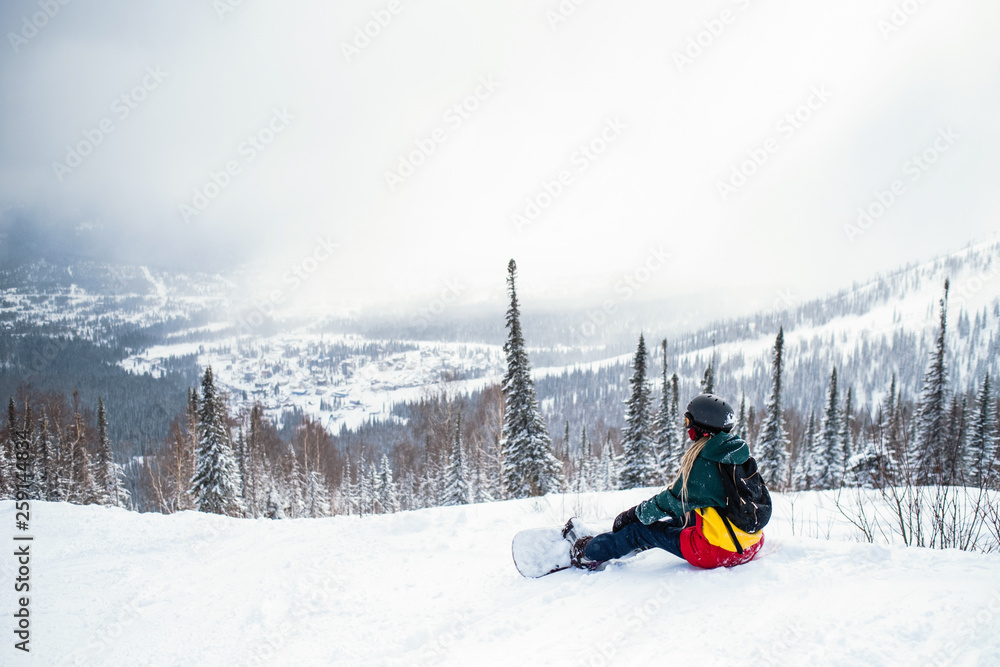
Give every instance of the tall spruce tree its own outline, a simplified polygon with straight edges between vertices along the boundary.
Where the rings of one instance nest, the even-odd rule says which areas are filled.
[[[953,397],[948,410],[947,429],[947,443],[944,476],[944,481],[949,484],[965,484],[969,476],[967,465],[969,460],[968,441],[969,420],[967,401],[965,396],[956,393]]]
[[[661,482],[665,483],[672,477],[676,466],[675,461],[679,456],[680,445],[677,428],[678,422],[676,399],[673,395],[667,373],[667,340],[663,339],[661,344],[662,356],[662,378],[660,403],[654,423],[654,430],[656,445],[656,458]]]
[[[879,425],[880,437],[889,460],[893,460],[900,455],[900,435],[899,428],[896,380],[896,373],[893,371],[889,391],[884,410],[880,412],[881,420]]]
[[[853,438],[853,424],[854,418],[853,409],[853,387],[849,386],[845,400],[841,424],[840,438],[841,442],[841,470],[846,470],[848,460],[856,453]]]
[[[947,302],[950,282],[946,279],[943,296],[940,300],[939,328],[931,361],[925,373],[921,395],[917,411],[916,432],[913,442],[914,450],[911,460],[916,462],[916,481],[921,484],[934,484],[944,482],[947,455],[946,410],[947,373],[945,363],[946,348]]]
[[[827,397],[819,434],[812,450],[808,472],[810,489],[830,489],[838,487],[841,483],[844,464],[843,443],[841,436],[841,416],[839,406],[839,393],[837,379],[837,371],[835,366],[831,372],[827,393]]]
[[[749,437],[747,430],[747,420],[745,400],[745,392],[741,392],[741,398],[737,421],[733,433],[734,433],[745,439]]]
[[[378,513],[394,513],[399,511],[400,507],[397,490],[397,486],[393,479],[393,474],[388,459],[387,455],[383,454],[381,466],[375,479],[374,489],[375,511]]]
[[[676,446],[674,450],[674,455],[667,463],[665,473],[668,481],[672,480],[678,472],[681,458],[684,452],[684,444],[687,440],[687,436],[683,421],[680,407],[679,378],[676,372],[671,375],[670,392],[670,420],[673,425]]]
[[[0,450],[0,500],[11,499],[14,495],[16,469],[14,463],[15,449],[19,434],[16,406],[13,397],[10,397],[8,408],[7,434],[2,443],[2,450]]]
[[[205,371],[202,383],[202,397],[197,427],[199,442],[197,453],[197,462],[190,492],[194,497],[199,511],[238,517],[243,514],[242,499],[238,472],[232,449],[225,406],[215,387],[211,366]]]
[[[994,420],[991,391],[990,376],[987,371],[977,396],[975,423],[973,425],[969,445],[970,459],[968,463],[970,482],[978,486],[983,485],[988,479],[989,474],[997,448],[995,434],[997,426]]]
[[[714,358],[709,364],[705,370],[701,384],[702,393],[714,393]]]
[[[815,424],[815,414],[811,412],[805,433],[798,449],[793,469],[792,490],[809,490],[813,488],[812,471],[812,463],[815,450],[816,431]]]
[[[71,502],[82,505],[95,504],[100,501],[99,491],[92,473],[91,459],[88,450],[81,441],[78,445],[73,461],[74,471],[74,485]]]
[[[626,405],[625,427],[622,434],[622,465],[619,475],[619,482],[622,489],[650,486],[661,481],[655,454],[653,434],[650,422],[650,410],[651,404],[650,389],[646,379],[647,353],[643,335],[641,334],[633,363],[633,374],[629,381],[631,388],[631,393]]]
[[[284,456],[282,457],[281,470],[283,478],[279,485],[285,504],[284,512],[288,518],[297,518],[305,516],[306,508],[305,494],[306,490],[306,475],[303,468],[299,461],[292,443],[290,441],[286,446]]]
[[[473,501],[473,495],[469,471],[461,435],[461,412],[459,412],[455,429],[450,457],[444,471],[443,490],[443,496],[440,503],[446,506],[467,504]]]
[[[97,488],[98,500],[101,504],[123,507],[127,505],[128,492],[124,487],[124,473],[122,467],[114,462],[108,431],[106,410],[103,401],[103,397],[98,396],[98,436],[96,456],[94,461],[95,471],[95,483]]]
[[[307,517],[314,518],[329,517],[331,514],[332,505],[326,479],[322,472],[317,470],[313,470],[308,473],[306,490],[305,495],[305,511]]]
[[[783,328],[779,328],[773,350],[772,377],[772,388],[765,407],[765,413],[756,450],[756,458],[765,481],[770,488],[782,491],[787,485],[789,474],[788,457],[788,439],[783,422],[781,397],[782,387],[783,357]]]
[[[51,474],[53,449],[47,412],[43,409],[42,416],[38,423],[38,433],[36,437],[37,446],[35,464],[36,483],[39,491],[39,498],[43,500],[52,500],[52,492],[51,488],[52,480]]]
[[[501,446],[503,457],[502,476],[508,497],[517,498],[542,495],[561,490],[561,462],[551,452],[551,439],[540,411],[521,329],[519,307],[516,292],[516,265],[513,259],[508,264],[507,284],[510,303],[506,316],[507,340],[504,347],[507,363],[507,371],[502,383],[504,406]]]
[[[608,436],[603,447],[599,478],[599,491],[606,491],[616,490],[619,488],[618,463],[618,459],[615,455],[611,438]]]

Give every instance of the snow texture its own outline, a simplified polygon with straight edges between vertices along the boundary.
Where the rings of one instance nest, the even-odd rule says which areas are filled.
[[[539,579],[523,579],[511,561],[511,539],[519,529],[557,525],[573,514],[603,521],[655,492],[655,488],[599,494],[566,495],[375,516],[277,521],[238,519],[189,511],[170,515],[132,513],[118,508],[33,501],[32,505],[31,655],[15,651],[9,638],[0,649],[0,664],[63,665],[640,665],[657,663],[712,665],[1000,664],[1000,556],[848,542],[850,531],[823,493],[805,493],[792,497],[775,494],[775,513],[759,560],[733,569],[699,570],[661,550],[648,551],[594,574],[571,569]],[[0,525],[14,526],[14,503],[0,501]],[[0,580],[12,581],[14,563],[11,555],[0,557]],[[0,609],[14,609],[13,588],[2,586]],[[740,637],[731,630],[738,617]]]

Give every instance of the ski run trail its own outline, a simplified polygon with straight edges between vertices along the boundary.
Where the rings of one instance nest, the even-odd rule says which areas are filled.
[[[31,502],[30,654],[15,649],[13,584],[18,567],[9,547],[0,561],[0,610],[5,618],[0,665],[670,665],[1000,665],[1000,555],[859,543],[826,494],[775,495],[775,510],[759,560],[733,569],[698,570],[662,551],[648,551],[593,573],[570,570],[533,580],[520,577],[510,559],[511,538],[517,530],[563,523],[569,516],[606,520],[656,491],[638,490],[606,493],[553,495],[544,498],[442,508],[378,516],[288,520],[242,520],[191,512],[168,515],[134,513],[114,508]],[[7,545],[16,531],[13,501],[0,502],[0,525],[7,526]]]

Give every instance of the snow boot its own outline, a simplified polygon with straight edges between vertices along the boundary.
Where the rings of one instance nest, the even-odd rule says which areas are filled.
[[[603,561],[599,561],[588,558],[585,554],[586,547],[594,537],[592,536],[585,536],[576,540],[571,548],[570,559],[572,565],[577,568],[592,571],[599,569],[603,565]]]

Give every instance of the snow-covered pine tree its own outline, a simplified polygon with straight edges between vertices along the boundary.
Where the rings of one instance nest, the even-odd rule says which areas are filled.
[[[237,467],[233,454],[228,427],[226,409],[215,387],[211,366],[205,372],[202,383],[202,397],[197,428],[199,443],[195,473],[191,481],[190,490],[199,511],[232,516],[243,516],[242,498]]]
[[[448,506],[472,503],[473,495],[469,477],[469,472],[461,434],[461,413],[459,411],[449,459],[444,471],[443,488],[443,494],[441,500],[441,505]]]
[[[67,500],[64,472],[64,463],[66,455],[66,435],[56,419],[50,422],[51,427],[50,436],[50,462],[47,483],[47,500],[55,502]]]
[[[72,503],[82,504],[80,500],[81,491],[80,482],[84,469],[89,470],[89,465],[84,467],[81,460],[82,454],[86,452],[84,440],[86,436],[83,421],[77,406],[72,421],[67,427],[67,434],[64,440],[61,458],[61,476],[60,485],[63,491],[62,499]],[[87,496],[90,490],[83,490],[83,495]]]
[[[714,393],[714,358],[706,368],[701,384],[702,393]]]
[[[291,443],[287,444],[282,464],[284,494],[287,503],[286,512],[289,518],[299,518],[305,516],[306,508],[305,493],[306,481],[306,474]]]
[[[282,497],[281,493],[272,480],[272,484],[268,490],[265,503],[264,516],[269,519],[276,520],[286,519],[285,510],[286,501]]]
[[[847,461],[855,454],[855,444],[853,440],[853,424],[854,420],[853,407],[853,387],[849,386],[845,400],[840,433],[842,462],[840,468],[842,470],[846,470]]]
[[[665,472],[666,478],[668,482],[674,479],[679,468],[681,458],[685,449],[684,443],[687,442],[687,434],[684,425],[680,408],[679,385],[679,378],[676,372],[671,375],[670,390],[670,420],[674,426],[675,445],[674,455],[668,463]]]
[[[581,429],[581,434],[580,438],[581,442],[576,460],[576,477],[573,483],[572,490],[578,493],[588,492],[594,490],[593,484],[595,472],[594,467],[594,458],[591,445],[587,437],[585,424]]]
[[[786,488],[789,474],[788,457],[788,438],[784,428],[781,399],[783,360],[783,328],[779,328],[773,351],[772,380],[772,388],[765,407],[765,412],[755,456],[766,484],[772,489],[780,491]]]
[[[888,455],[895,458],[901,453],[899,448],[900,442],[899,423],[897,415],[898,409],[896,390],[896,373],[893,371],[889,391],[884,410],[880,411],[881,420],[879,426],[880,438]]]
[[[540,411],[520,324],[519,305],[516,294],[516,265],[513,259],[508,264],[507,288],[511,300],[506,316],[507,340],[504,346],[508,369],[501,385],[504,402],[504,414],[501,436],[501,446],[503,465],[502,475],[508,497],[515,498],[542,495],[560,490],[562,485],[561,464],[551,451],[551,440]]]
[[[53,457],[54,449],[51,438],[47,412],[43,410],[42,417],[38,424],[38,433],[36,439],[37,446],[36,450],[35,469],[36,481],[39,492],[39,498],[43,500],[52,500],[52,490],[53,476],[50,471],[53,467]]]
[[[826,403],[818,437],[814,442],[808,469],[809,489],[833,489],[841,484],[844,466],[843,441],[841,437],[841,415],[839,407],[839,395],[836,366],[831,370]]]
[[[955,393],[948,408],[948,415],[946,431],[947,435],[946,459],[944,463],[944,481],[949,484],[964,484],[968,478],[967,464],[969,459],[968,446],[968,428],[970,421],[968,417],[967,401],[965,396]]]
[[[314,470],[309,473],[307,482],[305,504],[306,502],[305,513],[307,517],[314,518],[327,517],[331,515],[331,501],[325,476],[319,470]]]
[[[675,459],[679,458],[680,443],[678,439],[678,430],[677,403],[672,394],[670,382],[667,373],[667,340],[663,339],[661,343],[662,359],[662,371],[660,404],[654,422],[655,451],[660,483],[665,483],[674,476],[676,466]]]
[[[383,454],[382,458],[381,467],[376,478],[375,493],[376,513],[394,513],[400,510],[396,485],[393,479],[393,474],[388,459],[387,455]]]
[[[244,499],[248,514],[254,517],[262,515],[265,511],[266,499],[265,489],[268,472],[268,463],[264,452],[265,434],[267,430],[267,424],[260,406],[255,404],[251,409],[248,418],[245,445],[245,453],[246,461],[244,465],[246,477],[243,484],[244,492]]]
[[[979,486],[984,486],[993,463],[993,459],[997,450],[997,444],[995,440],[995,433],[997,426],[994,420],[990,380],[990,376],[987,371],[977,395],[976,413],[969,444],[970,459],[969,461],[970,483]]]
[[[342,475],[339,497],[340,503],[340,509],[349,515],[359,514],[359,500],[354,482],[352,481],[350,461],[348,459],[345,463]]]
[[[793,470],[792,485],[792,490],[809,490],[813,488],[812,473],[812,462],[815,449],[816,432],[815,419],[815,414],[811,412],[805,433],[798,449]]]
[[[741,398],[737,421],[733,432],[746,440],[749,436],[747,432],[747,420],[745,400],[745,392],[741,392]]]
[[[745,438],[748,442],[755,442],[760,429],[759,421],[756,414],[756,409],[754,405],[749,405],[747,408],[746,431]]]
[[[94,476],[97,489],[98,502],[102,504],[120,507],[126,507],[128,503],[128,493],[124,485],[124,472],[121,466],[114,462],[108,431],[106,411],[102,397],[98,396],[98,436],[96,456],[94,462],[95,472]]]
[[[74,489],[70,501],[81,505],[95,504],[99,502],[99,491],[92,472],[92,465],[89,453],[83,441],[79,441],[73,458],[74,472]]]
[[[107,419],[106,412],[102,397],[99,395],[97,416],[98,426],[98,435],[96,451],[93,463],[94,477],[97,493],[97,503],[108,505],[108,504],[117,505],[114,482],[115,478],[110,441],[107,430]]]
[[[605,440],[600,467],[600,485],[598,490],[603,491],[617,490],[619,487],[618,459],[614,453],[613,446],[610,436]]]
[[[185,425],[188,439],[187,444],[184,450],[189,458],[189,462],[183,467],[190,471],[192,478],[196,469],[198,457],[199,441],[198,424],[201,407],[200,399],[196,387],[189,389],[187,407],[185,415]],[[189,478],[184,484],[189,484]]]
[[[642,333],[633,361],[633,374],[629,381],[631,388],[630,396],[626,403],[625,427],[622,433],[622,464],[619,474],[619,484],[622,489],[626,489],[649,486],[659,483],[661,477],[655,456],[653,435],[650,420],[650,389],[646,380],[647,352]]]
[[[17,412],[13,397],[10,397],[8,409],[7,434],[2,443],[2,450],[0,450],[0,500],[12,499],[15,485],[15,473],[14,456],[16,441],[18,437]]]
[[[921,397],[917,408],[916,433],[913,442],[914,451],[910,459],[916,466],[916,481],[920,484],[943,483],[946,457],[946,409],[947,373],[945,364],[946,346],[947,302],[950,281],[945,280],[944,294],[940,301],[939,328],[931,361],[925,373]]]
[[[473,489],[474,495],[474,502],[479,503],[492,502],[495,500],[494,491],[495,491],[494,482],[490,475],[490,469],[484,459],[488,456],[480,448],[479,455],[479,460],[476,466],[474,477]]]
[[[23,461],[18,461],[15,456],[15,469],[18,474],[17,481],[23,485],[18,488],[24,489],[29,499],[43,499],[43,485],[38,475],[38,438],[35,427],[35,419],[30,404],[26,404],[23,424],[20,435],[20,442],[24,451],[28,452],[28,458]]]

